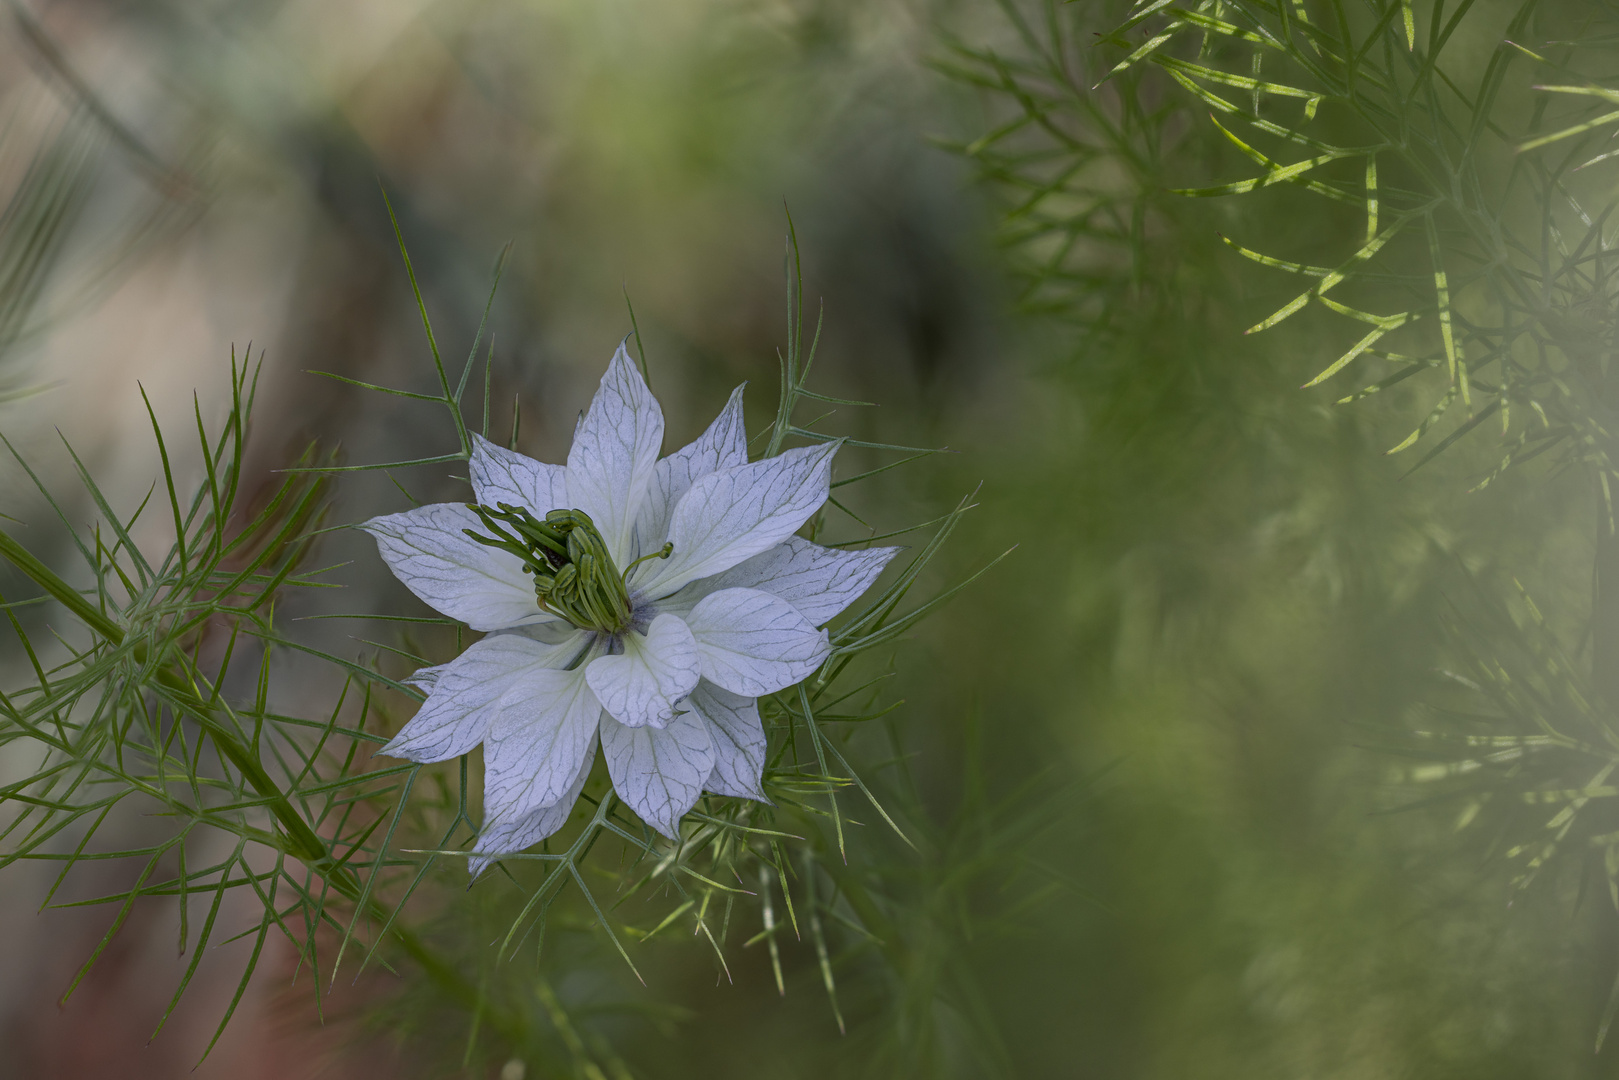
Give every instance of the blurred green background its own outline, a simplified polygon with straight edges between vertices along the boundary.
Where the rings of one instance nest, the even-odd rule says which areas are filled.
[[[1147,214],[1133,244],[1103,243],[1054,311],[1030,305],[1001,221],[1018,200],[956,151],[1006,120],[1004,97],[951,76],[952,40],[1019,57],[1018,11],[1040,28],[1046,7],[940,0],[125,0],[16,0],[0,10],[0,190],[55,193],[0,223],[8,257],[0,332],[0,427],[54,489],[74,483],[58,429],[120,500],[137,501],[156,471],[137,380],[167,423],[186,423],[193,389],[218,412],[231,348],[266,357],[253,449],[260,482],[313,437],[357,460],[440,452],[443,433],[407,406],[304,374],[309,368],[421,390],[431,373],[378,185],[392,197],[447,353],[470,341],[496,253],[514,243],[493,316],[497,430],[521,398],[525,450],[556,461],[633,304],[675,446],[701,429],[733,384],[748,379],[754,417],[770,408],[784,326],[783,236],[792,211],[811,304],[825,303],[818,389],[881,403],[844,430],[953,451],[888,475],[862,506],[889,527],[939,515],[972,490],[979,505],[948,547],[935,586],[1017,549],[895,651],[892,729],[855,740],[919,840],[914,853],[868,822],[849,856],[892,897],[880,938],[839,957],[841,1036],[809,947],[787,949],[787,996],[777,997],[762,947],[732,950],[728,983],[699,945],[646,945],[644,988],[584,929],[546,962],[583,1024],[636,1076],[1447,1077],[1599,1077],[1613,1067],[1590,1051],[1619,948],[1599,890],[1561,879],[1522,893],[1485,845],[1455,831],[1456,806],[1418,807],[1387,746],[1445,663],[1439,615],[1474,575],[1512,578],[1577,610],[1589,588],[1591,507],[1577,477],[1544,471],[1464,494],[1493,451],[1465,449],[1402,481],[1407,464],[1380,455],[1422,416],[1415,397],[1360,412],[1299,386],[1337,353],[1308,326],[1243,336],[1291,287],[1233,256],[1216,235],[1263,228],[1324,250],[1335,237],[1304,201],[1184,201],[1166,193],[1231,165],[1188,106],[1147,85],[1148,106],[1165,110],[1147,160],[1098,160],[1098,188]],[[205,989],[151,1047],[146,1035],[178,971],[165,918],[137,916],[87,989],[59,1011],[55,1000],[110,913],[32,913],[45,882],[14,874],[0,889],[0,1077],[188,1076],[220,1007]],[[198,1077],[452,1075],[465,1018],[412,1014],[430,1054],[338,1001],[322,1023],[287,963],[262,967],[249,1002]],[[349,559],[347,610],[403,610],[404,599],[362,541],[334,538],[326,561]],[[1125,14],[1119,3],[1053,5],[1086,88],[1115,60],[1083,43]],[[338,521],[398,508],[396,491],[381,478],[341,489]],[[43,517],[20,469],[0,465],[2,511],[30,523]],[[573,1075],[577,1060],[528,1061],[528,1076]],[[421,477],[417,498],[452,498],[446,478]]]

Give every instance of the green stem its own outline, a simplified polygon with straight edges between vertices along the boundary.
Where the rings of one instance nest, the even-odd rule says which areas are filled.
[[[286,830],[293,855],[318,869],[330,864],[331,853],[281,791],[249,748],[242,744],[214,714],[214,710],[197,695],[188,680],[168,668],[159,668],[155,678],[210,734],[221,753],[241,773],[252,789],[267,800],[269,809]],[[8,535],[0,529],[0,553],[114,647],[124,644],[126,631]],[[137,665],[144,665],[149,658],[145,644],[135,643],[130,652]],[[339,875],[345,877],[351,873],[345,869]]]
[[[266,799],[268,807],[286,831],[290,852],[327,880],[342,895],[353,902],[361,902],[361,885],[351,869],[334,867],[332,853],[266,771],[257,756],[214,715],[214,709],[201,699],[185,676],[161,667],[155,677],[199,723],[206,727],[223,757],[238,769],[253,790]],[[105,640],[116,647],[124,643],[127,631],[0,529],[0,553]],[[395,924],[391,931],[407,954],[450,996],[469,1009],[478,1007],[479,991],[446,961],[436,955],[408,928]],[[522,1028],[512,1017],[484,1006],[493,1024],[509,1038],[518,1038]],[[390,914],[373,898],[366,903],[370,917],[386,923]],[[130,651],[137,664],[144,665],[148,657],[145,645],[137,643]]]

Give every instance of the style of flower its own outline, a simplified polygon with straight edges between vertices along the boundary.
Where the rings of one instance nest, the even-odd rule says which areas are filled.
[[[448,760],[485,745],[484,820],[470,859],[474,877],[500,856],[521,851],[562,828],[591,771],[599,742],[617,796],[655,830],[672,839],[702,792],[765,801],[761,784],[767,744],[756,701],[811,676],[830,654],[826,624],[867,589],[898,549],[836,550],[794,535],[828,499],[834,443],[791,449],[765,460],[748,462],[740,386],[701,438],[661,460],[662,410],[621,345],[577,428],[566,466],[541,463],[475,436],[469,467],[475,504],[437,503],[365,522],[394,575],[428,605],[486,635],[449,663],[419,670],[410,681],[429,693],[420,709],[378,753],[424,763]]]

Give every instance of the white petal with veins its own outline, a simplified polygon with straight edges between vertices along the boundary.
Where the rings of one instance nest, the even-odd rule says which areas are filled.
[[[786,599],[814,625],[823,626],[863,594],[901,548],[885,547],[848,551],[825,547],[791,535],[781,544],[713,577],[694,581],[674,596],[658,603],[659,610],[686,613],[702,598],[721,589],[737,587],[756,589]]]
[[[748,460],[742,401],[744,386],[737,386],[724,408],[699,439],[656,463],[653,479],[637,525],[637,546],[641,555],[657,550],[665,542],[674,506],[697,479],[723,469],[746,464]]]
[[[586,681],[605,710],[625,725],[663,727],[675,716],[675,705],[697,685],[699,674],[697,646],[691,631],[679,617],[665,613],[653,619],[645,636],[631,631],[622,636],[624,653],[596,658],[586,668]]]
[[[560,800],[574,779],[596,733],[601,707],[585,682],[583,670],[541,669],[527,672],[518,689],[507,696],[485,739],[484,819],[496,822],[517,820]]]
[[[531,694],[527,684],[536,676],[548,676],[574,659],[586,645],[589,636],[577,631],[561,644],[546,644],[519,634],[494,635],[475,643],[450,663],[428,670],[435,673],[428,699],[393,739],[375,752],[426,764],[464,755],[486,738],[492,725],[504,711]]]
[[[756,697],[775,692],[810,676],[826,658],[830,650],[827,632],[816,628],[787,601],[754,589],[725,589],[700,600],[686,620],[696,640],[703,677],[735,694]]]
[[[593,736],[587,749],[581,766],[569,787],[555,803],[538,809],[514,821],[495,821],[486,816],[469,861],[469,874],[475,879],[493,862],[501,856],[521,851],[554,834],[566,823],[588,778],[596,757],[596,740]]]
[[[570,506],[589,514],[621,571],[633,558],[632,531],[652,479],[664,429],[662,411],[621,343],[589,407],[579,423],[567,460],[566,483]]]
[[[791,535],[824,504],[829,495],[831,459],[840,444],[791,449],[774,458],[722,470],[696,480],[674,508],[667,538],[674,546],[670,559],[643,563],[631,580],[649,598],[668,596],[688,582],[719,573],[777,545]]]
[[[462,503],[440,503],[372,519],[360,526],[375,537],[381,556],[399,580],[418,597],[443,614],[482,632],[552,620],[556,618],[539,610],[532,577],[523,570],[523,561],[515,555],[477,543],[462,531],[469,528],[484,531],[481,521]]]
[[[425,692],[431,692],[434,688],[440,674],[450,666],[450,663],[419,668],[410,675],[400,680],[403,684],[415,687]]]
[[[469,477],[477,503],[490,507],[503,503],[525,507],[538,519],[543,520],[549,511],[567,507],[566,475],[564,466],[547,464],[499,446],[477,434],[472,434],[473,449],[469,462]]]
[[[689,706],[706,724],[714,752],[714,765],[702,787],[716,794],[767,801],[760,785],[766,758],[767,742],[755,699],[733,694],[703,679],[688,700]]]
[[[670,839],[679,839],[679,820],[696,802],[713,767],[714,752],[706,724],[692,712],[681,713],[665,728],[627,727],[604,715],[601,727],[602,750],[617,794],[643,821]]]

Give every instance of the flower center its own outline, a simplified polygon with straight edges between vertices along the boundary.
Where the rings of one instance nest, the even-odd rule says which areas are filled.
[[[534,576],[538,607],[563,618],[579,628],[617,634],[630,624],[632,608],[625,581],[628,570],[647,558],[667,558],[673,546],[637,560],[620,573],[591,518],[579,509],[551,510],[542,522],[525,508],[500,502],[494,509],[478,504],[467,504],[490,532],[488,536],[468,528],[465,533],[477,542],[511,553],[524,560],[524,570]]]

